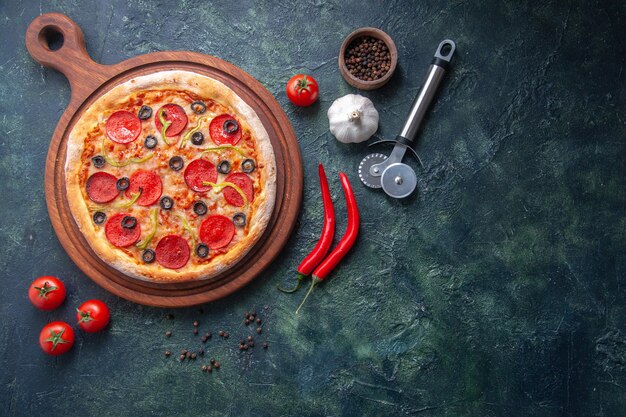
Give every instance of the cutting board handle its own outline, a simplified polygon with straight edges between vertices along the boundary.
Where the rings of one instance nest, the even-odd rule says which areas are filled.
[[[72,92],[72,100],[83,100],[98,87],[113,76],[115,72],[114,67],[99,64],[92,60],[86,49],[82,30],[75,22],[65,15],[57,13],[46,13],[35,18],[30,24],[26,33],[26,46],[31,56],[39,63],[46,67],[50,67],[64,74],[69,81]]]

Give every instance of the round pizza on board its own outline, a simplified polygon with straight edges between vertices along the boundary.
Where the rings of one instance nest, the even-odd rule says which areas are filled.
[[[267,226],[275,204],[276,182],[276,164],[269,136],[258,116],[234,91],[215,79],[189,71],[164,71],[134,78],[115,87],[94,101],[71,129],[68,140],[65,170],[67,198],[72,215],[85,239],[99,258],[126,275],[145,280],[175,282],[215,277],[241,260],[261,237]]]

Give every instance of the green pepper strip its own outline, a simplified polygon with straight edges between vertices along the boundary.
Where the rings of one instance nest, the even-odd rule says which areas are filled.
[[[219,184],[215,184],[217,183],[203,181],[203,185],[208,186],[212,186],[215,191],[220,192],[224,188],[228,187],[232,187],[243,199],[245,204],[244,203],[244,207],[248,206],[249,202],[245,194],[241,188],[235,184],[231,182],[223,182]]]
[[[134,194],[131,194],[132,199],[126,202],[127,203],[122,203],[116,206],[115,207],[123,209],[127,209],[129,208],[138,200],[142,193],[142,188],[139,188],[139,192]]]
[[[167,139],[166,134],[167,129],[169,128],[172,123],[171,121],[167,121],[163,115],[165,109],[161,109],[158,114],[159,119],[162,124],[161,134],[164,141],[167,145],[171,145],[170,144]]]
[[[154,155],[154,153],[151,153],[141,158],[132,158],[128,160],[123,162],[117,161],[109,157],[105,145],[105,140],[103,137],[102,144],[102,150],[103,156],[106,162],[115,167],[124,167],[133,163],[137,164],[145,162],[152,158]]]
[[[131,200],[128,201],[124,203],[117,204],[112,206],[113,208],[122,209],[127,209],[129,208],[138,200],[142,193],[142,188],[140,187],[138,193],[132,194],[131,195]],[[91,211],[106,208],[106,206],[98,204],[88,204],[88,209]]]
[[[205,116],[199,118],[196,126],[184,135],[182,141],[181,139],[180,149],[182,149],[191,136],[200,129],[201,123],[209,117]]]
[[[202,153],[215,152],[219,152],[223,150],[232,150],[245,157],[245,153],[241,150],[241,148],[231,145],[224,145],[220,146],[211,148],[207,148],[202,151]]]
[[[154,208],[151,212],[152,228],[151,232],[146,236],[145,240],[136,244],[136,247],[141,250],[145,250],[151,241],[154,237],[157,231],[158,224],[157,217],[158,213],[158,209]]]
[[[192,248],[195,248],[195,242],[196,238],[194,233],[186,218],[182,215],[178,213],[175,213],[176,217],[177,217],[181,220],[183,224],[183,228],[188,232],[191,237],[192,241]]]

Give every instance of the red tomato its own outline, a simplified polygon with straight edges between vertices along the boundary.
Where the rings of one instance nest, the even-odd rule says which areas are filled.
[[[60,355],[70,350],[74,343],[75,338],[74,333],[70,325],[61,321],[56,321],[50,323],[43,327],[39,337],[39,342],[42,349],[45,353],[56,356],[56,355]]]
[[[292,103],[297,106],[309,106],[317,100],[319,92],[319,88],[316,80],[312,76],[301,74],[297,74],[290,79],[287,84],[286,89],[287,96]]]
[[[33,281],[29,288],[28,294],[29,298],[33,305],[39,309],[48,311],[55,309],[61,305],[65,299],[66,291],[64,284],[57,278],[50,276],[41,276]]]
[[[77,310],[76,318],[77,317],[79,327],[83,330],[90,333],[98,332],[99,331],[106,327],[110,319],[110,312],[106,304],[99,300],[88,300],[81,305]]]

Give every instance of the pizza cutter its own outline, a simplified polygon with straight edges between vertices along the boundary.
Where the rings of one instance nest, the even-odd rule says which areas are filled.
[[[455,43],[451,40],[446,39],[439,44],[422,86],[417,95],[412,105],[401,133],[393,140],[385,140],[374,142],[371,146],[383,143],[396,143],[389,157],[380,153],[373,153],[366,156],[359,164],[358,173],[361,180],[366,186],[377,189],[381,187],[387,195],[398,199],[407,197],[415,190],[417,183],[417,177],[413,168],[402,162],[408,149],[413,153],[421,164],[421,160],[411,146],[418,130],[448,67],[455,50]]]

